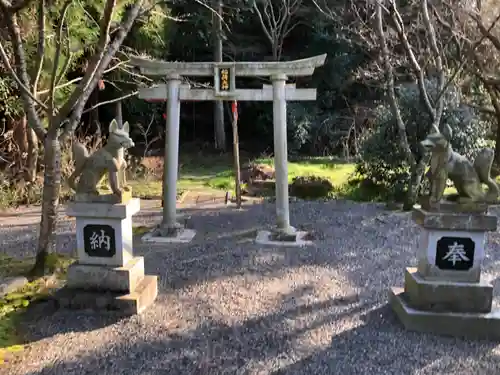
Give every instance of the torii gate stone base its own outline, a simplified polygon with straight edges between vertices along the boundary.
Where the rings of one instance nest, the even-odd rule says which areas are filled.
[[[177,220],[176,203],[178,170],[180,101],[208,101],[219,100],[242,101],[273,101],[274,154],[276,181],[276,227],[268,231],[260,231],[257,235],[256,242],[263,244],[293,246],[309,245],[304,239],[307,233],[298,231],[290,225],[288,183],[287,140],[287,118],[286,107],[287,101],[297,101],[316,100],[316,89],[297,89],[294,84],[286,84],[287,77],[311,76],[316,68],[324,64],[326,54],[305,59],[285,62],[196,62],[192,63],[155,61],[136,57],[131,57],[131,64],[139,68],[142,74],[150,76],[166,77],[167,83],[148,88],[140,88],[139,97],[149,101],[167,101],[167,127],[165,141],[165,166],[163,186],[164,205],[162,222],[154,231],[144,236],[143,240],[151,242],[189,242],[195,237],[195,232],[182,226]],[[273,85],[264,85],[262,89],[236,89],[236,76],[270,77]],[[183,76],[214,76],[214,88],[191,89],[189,85],[180,83]]]

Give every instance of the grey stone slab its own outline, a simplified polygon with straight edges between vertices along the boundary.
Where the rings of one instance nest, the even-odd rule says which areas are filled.
[[[313,241],[307,240],[308,233],[304,231],[298,231],[294,234],[293,239],[287,240],[283,240],[275,239],[272,231],[258,231],[255,241],[257,244],[266,245],[285,247],[300,247],[309,246],[313,245]]]
[[[101,218],[116,219],[123,219],[128,218],[140,211],[140,198],[132,198],[125,203],[114,204],[108,203],[71,202],[73,203],[68,204],[66,214],[71,217]]]
[[[98,311],[113,311],[125,316],[139,314],[155,302],[158,292],[158,281],[157,276],[146,275],[137,285],[134,291],[126,294],[108,291],[92,291],[81,289],[76,289],[65,287],[56,292],[53,297],[57,307],[67,309],[83,310],[90,309]]]
[[[486,313],[491,311],[493,294],[493,286],[489,283],[482,281],[478,283],[467,283],[424,280],[415,268],[408,267],[405,273],[405,295],[407,296],[409,305],[416,309],[439,312],[477,312]]]
[[[1,279],[0,288],[0,297],[6,296],[5,295],[16,291],[20,289],[26,285],[29,282],[27,278],[22,276],[17,276],[19,277],[8,277],[2,280]]]
[[[122,267],[112,267],[100,265],[92,265],[77,263],[72,264],[68,269],[67,278],[67,286],[70,288],[75,288],[91,290],[101,290],[106,291],[129,292],[134,290],[136,286],[144,276],[144,257],[133,257],[127,264]]]
[[[489,313],[462,313],[440,312],[433,312],[418,310],[411,307],[408,303],[407,297],[403,289],[392,287],[389,293],[389,302],[393,310],[406,329],[413,331],[432,333],[440,335],[455,336],[473,339],[487,339],[496,341],[500,340],[500,311],[496,310]]]
[[[418,224],[427,229],[449,230],[456,231],[496,231],[498,218],[496,216],[476,213],[461,213],[439,212],[430,212],[418,207],[415,207],[412,213],[413,220]]]
[[[475,202],[471,203],[460,203],[456,202],[444,201],[440,202],[438,206],[430,204],[428,196],[424,196],[419,198],[420,205],[425,211],[432,212],[460,213],[470,213],[483,214],[487,213],[488,209],[490,205],[486,203]]]
[[[158,292],[158,277],[155,275],[146,275],[137,286],[133,293],[132,293],[118,297],[114,302],[114,306],[121,311],[126,311],[132,314],[136,314],[140,313],[153,303],[157,296]]]

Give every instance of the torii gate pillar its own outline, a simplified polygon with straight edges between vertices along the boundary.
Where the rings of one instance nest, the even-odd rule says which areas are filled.
[[[177,190],[179,147],[180,107],[179,89],[181,82],[181,77],[176,74],[167,76],[167,90],[168,94],[167,109],[167,122],[165,142],[165,152],[166,160],[164,160],[163,200],[164,204],[162,222],[160,227],[171,233],[182,227],[177,221],[176,216]]]
[[[273,88],[273,126],[274,148],[275,172],[276,203],[277,229],[284,234],[294,235],[295,229],[290,226],[289,207],[288,171],[287,150],[287,116],[285,87],[287,78],[285,74],[278,74],[271,77]]]

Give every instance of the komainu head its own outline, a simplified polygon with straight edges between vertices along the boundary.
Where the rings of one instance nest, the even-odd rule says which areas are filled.
[[[109,134],[108,143],[115,145],[118,147],[122,147],[126,149],[129,148],[134,147],[134,143],[129,134],[129,125],[126,121],[121,128],[114,118],[109,125]]]

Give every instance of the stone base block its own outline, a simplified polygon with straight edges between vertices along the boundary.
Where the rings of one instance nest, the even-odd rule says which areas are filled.
[[[68,268],[67,279],[67,286],[70,288],[76,288],[88,290],[104,291],[127,292],[133,291],[144,276],[144,257],[133,257],[124,267],[112,267],[97,265],[91,265],[79,263],[74,263]]]
[[[172,236],[157,236],[152,232],[145,234],[142,238],[143,242],[156,243],[188,243],[192,241],[196,234],[196,231],[191,229],[182,229],[177,232]]]
[[[491,311],[493,294],[493,286],[483,281],[479,283],[467,283],[424,280],[418,272],[416,268],[407,268],[405,274],[405,295],[407,296],[409,305],[417,309],[422,310],[438,312],[458,312],[487,313]]]
[[[307,232],[303,231],[297,231],[295,234],[295,239],[292,241],[287,241],[283,240],[281,241],[273,239],[273,232],[269,231],[258,231],[255,241],[257,244],[287,247],[290,246],[298,247],[311,245],[314,243],[306,239],[308,234]]]
[[[412,217],[415,222],[424,228],[438,230],[463,231],[477,231],[481,232],[492,231],[496,231],[497,225],[497,217],[493,215],[474,213],[437,212],[427,211],[419,207],[415,207],[412,213]]]
[[[468,203],[460,202],[442,201],[438,204],[431,204],[430,201],[429,196],[423,196],[419,198],[420,205],[425,211],[432,212],[462,213],[469,213],[484,214],[488,212],[489,204],[480,202],[472,202]]]
[[[443,230],[432,230],[424,228],[422,231],[419,249],[417,254],[418,260],[417,268],[420,275],[426,280],[443,281],[449,281],[469,283],[479,283],[481,278],[481,267],[484,257],[486,232],[479,232]]]
[[[415,309],[409,306],[407,296],[403,289],[394,287],[390,289],[389,301],[393,310],[406,329],[413,331],[471,338],[476,339],[483,339],[500,340],[500,311],[493,311],[489,313],[461,313],[439,312],[432,312]]]
[[[127,315],[134,315],[140,313],[153,303],[157,296],[158,291],[157,286],[157,276],[147,275],[136,285],[135,289],[130,293],[126,294],[114,292],[101,292],[70,288],[67,286],[56,292],[53,296],[59,308],[80,309],[90,309],[100,311],[114,311],[120,314]]]

